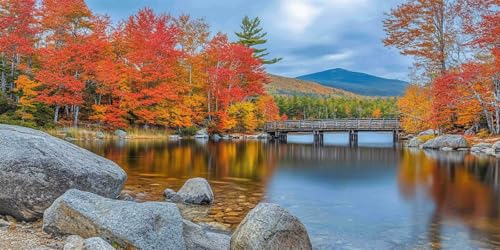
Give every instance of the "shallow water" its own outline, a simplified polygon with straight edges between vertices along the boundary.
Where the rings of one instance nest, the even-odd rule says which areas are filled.
[[[142,200],[163,200],[162,192],[166,188],[179,189],[187,178],[202,176],[210,180],[217,200],[209,207],[181,206],[183,215],[199,223],[205,223],[219,229],[234,229],[248,211],[261,201],[278,203],[300,218],[307,228],[315,249],[489,249],[500,248],[500,212],[499,161],[494,158],[475,156],[468,153],[412,150],[392,145],[392,137],[387,134],[360,134],[360,147],[350,148],[347,144],[347,134],[333,134],[325,136],[325,146],[313,145],[311,135],[290,136],[287,144],[271,143],[263,141],[227,142],[189,141],[168,142],[154,141],[127,141],[79,142],[78,144],[118,163],[128,174],[125,191]]]

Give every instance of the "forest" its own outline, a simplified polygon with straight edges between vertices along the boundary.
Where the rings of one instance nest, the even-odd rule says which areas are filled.
[[[164,13],[155,13],[151,8],[145,8],[126,19],[113,24],[108,16],[92,13],[84,0],[22,0],[0,0],[0,50],[1,54],[0,75],[0,122],[17,124],[31,127],[95,125],[105,129],[126,128],[130,126],[176,128],[203,126],[215,131],[244,130],[253,130],[267,120],[279,119],[278,109],[272,97],[265,94],[263,86],[268,82],[263,64],[276,62],[281,59],[264,60],[265,49],[252,48],[254,44],[248,41],[256,37],[265,42],[259,19],[244,18],[238,42],[229,41],[228,36],[221,33],[211,34],[209,25],[202,19],[194,19],[187,15],[175,17]]]
[[[412,79],[413,84],[408,87],[404,96],[398,100],[398,108],[401,114],[403,128],[410,133],[432,128],[447,132],[474,134],[479,132],[496,135],[500,133],[500,0],[420,0],[416,1],[407,1],[388,12],[384,24],[386,35],[384,45],[398,49],[401,53],[414,59]]]
[[[294,120],[307,119],[330,119],[353,118],[394,118],[398,116],[398,112],[396,103],[398,99],[394,98],[342,97],[301,96],[276,96],[275,101],[279,108],[280,113],[286,118]]]

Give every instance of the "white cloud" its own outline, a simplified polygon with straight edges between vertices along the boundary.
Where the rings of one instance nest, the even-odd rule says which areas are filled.
[[[340,53],[327,54],[322,56],[322,59],[328,62],[339,62],[347,60],[353,57],[353,52],[351,51],[345,51]]]
[[[279,22],[280,26],[285,29],[296,34],[303,33],[310,25],[314,23],[315,19],[319,16],[321,12],[321,8],[315,5],[311,1],[303,0],[289,0],[287,1],[281,1],[280,5]]]

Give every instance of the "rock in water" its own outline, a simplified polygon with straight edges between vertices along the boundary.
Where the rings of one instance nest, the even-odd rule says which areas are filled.
[[[126,173],[117,165],[113,162],[67,142],[53,137],[45,133],[31,129],[16,126],[0,125],[0,214],[6,214],[11,215],[20,220],[32,221],[42,217],[44,210],[51,205],[53,201],[69,189],[73,188],[91,192],[107,197],[118,197],[126,179]]]
[[[210,186],[207,180],[203,178],[193,178],[186,181],[177,194],[182,198],[184,202],[194,204],[211,204],[214,198],[214,195]]]
[[[500,151],[500,141],[498,141],[494,143],[492,147],[495,151],[495,152],[499,153]]]
[[[86,239],[84,242],[82,250],[114,250],[116,249],[107,242],[101,238],[99,237],[91,237],[93,238]]]
[[[261,203],[249,212],[233,234],[231,238],[230,247],[231,250],[256,249],[254,250],[267,249],[297,249],[306,250],[313,249],[306,229],[299,219],[292,215],[284,209],[275,204]]]
[[[175,192],[174,190],[170,189],[166,189],[164,192],[164,196],[165,196],[167,201],[172,201],[170,202],[178,203],[183,201],[182,197]]]
[[[45,211],[43,221],[43,231],[57,235],[76,234],[85,238],[94,237],[101,237],[126,249],[185,249],[185,242],[183,238],[183,222],[179,210],[175,204],[163,202],[150,202],[140,203],[108,199],[94,194],[72,189],[60,197]]]
[[[445,147],[454,149],[463,148],[467,148],[468,144],[466,140],[463,136],[459,135],[444,135],[430,140],[423,144],[422,147],[428,149],[436,149],[445,148]]]
[[[414,137],[408,141],[407,146],[408,147],[418,147],[423,143],[418,137]]]
[[[231,236],[212,232],[207,232],[199,225],[193,223],[189,221],[184,220],[184,238],[186,243],[187,249],[208,250],[218,250],[229,249]]]

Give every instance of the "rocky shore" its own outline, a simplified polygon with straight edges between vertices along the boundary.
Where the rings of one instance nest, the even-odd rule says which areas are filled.
[[[206,179],[198,178],[190,179],[177,191],[165,189],[165,202],[139,202],[132,197],[124,195],[121,191],[126,180],[126,173],[114,163],[67,142],[35,130],[14,126],[0,125],[0,185],[3,189],[0,195],[0,242],[3,249],[181,249],[313,249],[306,228],[297,218],[276,204],[261,203],[249,212],[233,233],[225,231],[218,231],[206,226],[197,224],[182,217],[179,206],[206,206],[218,200]]]
[[[471,145],[464,136],[458,135],[444,135],[436,136],[437,132],[433,130],[428,130],[422,132],[416,136],[411,137],[406,144],[407,147],[414,148],[418,148],[426,150],[454,151],[469,151],[474,154],[482,154],[500,158],[500,141],[492,143],[481,142]]]

